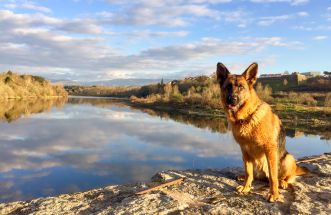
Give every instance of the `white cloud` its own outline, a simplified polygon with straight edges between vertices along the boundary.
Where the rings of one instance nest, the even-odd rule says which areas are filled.
[[[309,16],[309,14],[307,12],[303,11],[299,12],[298,11],[297,15],[302,17]]]
[[[298,26],[294,26],[293,29],[297,30],[310,31],[311,31],[315,28],[311,27],[302,25],[296,25]]]
[[[12,9],[10,10],[17,9],[27,9],[41,12],[45,13],[49,13],[52,11],[49,8],[41,6],[39,6],[31,2],[27,2],[25,3],[20,3],[22,4],[16,3],[6,4],[4,7],[8,9]]]
[[[321,32],[330,31],[331,29],[331,25],[329,24],[319,24],[313,23],[309,23],[305,25],[298,25],[291,27],[296,30],[309,31],[323,31]]]
[[[276,22],[280,21],[284,21],[289,19],[292,17],[289,15],[283,15],[279,16],[273,16],[265,17],[261,17],[257,24],[261,26],[269,26],[275,23]]]
[[[286,46],[287,44],[283,42],[282,38],[276,37],[270,37],[266,38],[245,38],[240,40],[234,41],[222,40],[214,38],[204,38],[200,41],[194,43],[190,43],[181,45],[168,46],[164,47],[145,50],[141,52],[139,56],[145,58],[161,60],[174,61],[191,60],[203,58],[210,56],[219,56],[223,55],[244,54],[250,51],[258,51],[263,49],[269,46]]]
[[[277,22],[287,21],[288,20],[300,17],[306,17],[310,15],[307,12],[303,11],[293,14],[288,14],[277,16],[271,16],[263,17],[259,18],[257,24],[261,26],[269,26]]]
[[[309,0],[292,0],[291,3],[293,5],[300,5],[305,4],[309,2]]]
[[[40,28],[40,27],[44,28],[48,27],[57,30],[65,31],[67,33],[93,34],[98,34],[103,33],[102,26],[94,20],[90,19],[78,19],[68,20],[56,18],[49,16],[41,14],[31,14],[15,13],[9,10],[0,10],[0,26],[2,30],[17,28]]]
[[[24,26],[31,25],[29,26],[44,25],[52,25],[61,23],[60,19],[55,18],[40,14],[21,14],[15,13],[9,10],[0,10],[0,27],[6,27],[6,25],[12,28],[13,27],[20,26]]]
[[[203,18],[214,19],[227,22],[238,22],[239,19],[238,14],[243,14],[241,10],[223,11],[216,9],[211,5],[216,4],[232,2],[229,0],[192,0],[188,1],[178,0],[180,1],[166,0],[163,1],[159,0],[153,1],[141,0],[133,1],[124,0],[120,1],[116,0],[107,0],[111,4],[125,5],[121,10],[114,12],[103,11],[98,13],[99,18],[104,18],[103,23],[106,23],[114,25],[158,25],[176,27],[186,26],[192,23],[197,18],[201,19]],[[240,19],[242,20],[245,18],[241,16]]]
[[[331,21],[331,7],[328,7],[327,9],[328,13],[324,16],[326,17],[328,21]]]
[[[99,17],[104,18],[102,22],[106,24],[127,25],[161,25],[168,26],[172,27],[185,26],[189,24],[189,20],[182,16],[187,15],[194,15],[192,16],[215,18],[218,16],[218,12],[216,10],[210,9],[205,6],[197,5],[176,6],[168,7],[149,7],[138,5],[134,6],[136,7],[132,7],[126,11],[123,11],[119,13],[114,13],[104,12],[98,13]]]
[[[288,3],[295,6],[305,4],[309,2],[309,0],[250,0],[251,2],[258,3]]]
[[[60,25],[59,24],[57,29],[60,30],[71,33],[90,34],[98,34],[105,33],[101,25],[97,23],[97,21],[96,20],[88,19],[73,19],[75,20],[66,21],[62,21]]]
[[[313,37],[313,40],[324,40],[328,39],[328,36],[322,35],[317,36]]]
[[[188,2],[195,3],[208,3],[212,4],[227,3],[232,2],[232,0],[191,0]]]
[[[136,31],[124,33],[114,33],[111,35],[116,35],[121,36],[126,35],[124,36],[132,37],[135,39],[148,38],[153,37],[151,38],[160,37],[184,37],[188,35],[190,33],[186,31],[155,31],[147,30],[143,30],[141,31]]]

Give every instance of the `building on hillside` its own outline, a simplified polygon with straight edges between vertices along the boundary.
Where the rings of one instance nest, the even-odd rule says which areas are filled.
[[[307,76],[299,74],[298,72],[295,72],[291,74],[273,74],[261,75],[258,80],[263,86],[267,85],[273,89],[273,91],[282,91],[290,89],[288,88],[293,88],[303,84],[307,80]]]
[[[260,78],[265,78],[280,77],[284,75],[285,74],[278,73],[276,74],[262,74],[261,73]]]
[[[304,72],[299,74],[304,75],[306,75],[304,76],[311,77],[320,76],[321,74],[321,72],[317,71],[311,71],[309,72]]]

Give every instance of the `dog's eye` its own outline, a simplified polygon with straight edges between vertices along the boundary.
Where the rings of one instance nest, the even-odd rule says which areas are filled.
[[[240,91],[244,89],[245,88],[241,85],[239,85],[238,88]]]
[[[228,85],[227,84],[226,89],[230,91],[232,89],[232,85]]]

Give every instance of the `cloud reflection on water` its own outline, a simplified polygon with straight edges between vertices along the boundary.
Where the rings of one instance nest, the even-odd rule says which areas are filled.
[[[45,187],[41,181],[49,180],[53,177],[61,177],[59,171],[71,172],[72,179],[84,174],[85,179],[76,184],[68,178],[67,182],[63,181],[54,183],[62,184],[61,191],[71,182],[77,186],[74,190],[88,188],[88,184],[94,185],[93,180],[100,181],[104,184],[115,182],[122,183],[147,180],[154,173],[163,169],[180,168],[189,168],[192,164],[192,159],[200,159],[223,157],[229,156],[229,161],[237,163],[241,160],[237,159],[240,154],[236,145],[231,142],[231,136],[208,132],[195,127],[182,124],[169,120],[162,120],[136,110],[132,110],[127,107],[111,107],[103,108],[87,105],[74,105],[68,104],[60,109],[47,109],[48,111],[9,124],[5,123],[0,124],[1,133],[0,138],[0,182],[4,184],[15,184],[11,187],[1,185],[1,201],[24,199],[29,196],[60,193],[52,185]],[[36,194],[23,188],[28,185],[33,187],[36,182],[42,187],[34,187]],[[219,166],[210,161],[211,167]],[[220,162],[220,167],[225,165]]]
[[[226,124],[223,119],[207,118],[196,118],[192,116],[174,115],[167,113],[159,113],[149,110],[136,110],[122,104],[105,99],[69,99],[69,103],[56,109],[50,107],[46,105],[34,105],[48,107],[46,112],[35,114],[21,120],[16,120],[12,123],[0,123],[0,201],[6,201],[19,200],[84,190],[113,183],[124,183],[148,180],[155,172],[167,169],[208,168],[221,168],[227,166],[241,166],[241,155],[238,145],[234,143],[232,135],[227,131]],[[315,148],[321,151],[330,149],[330,145],[323,148],[317,138],[313,140],[318,142]],[[292,150],[297,146],[292,144],[290,139]],[[306,136],[298,139],[305,141]]]

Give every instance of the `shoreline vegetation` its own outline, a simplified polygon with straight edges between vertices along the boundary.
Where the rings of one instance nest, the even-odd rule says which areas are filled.
[[[22,75],[14,73],[11,71],[0,73],[0,101],[11,99],[33,99],[37,98],[46,99],[51,99],[61,97],[67,97],[68,95],[62,84],[52,84],[51,82],[40,76],[26,75]]]
[[[95,86],[66,86],[65,88],[70,95],[83,96],[110,97],[123,98],[125,103],[133,107],[148,108],[153,110],[171,112],[177,112],[185,114],[225,118],[220,102],[220,90],[215,76],[199,76],[179,80],[175,80],[165,84],[162,79],[160,83],[138,87],[117,87]],[[285,125],[289,128],[293,126],[305,127],[308,131],[308,124],[312,128],[316,127],[320,130],[328,130],[331,125],[331,88],[331,76],[327,77],[323,77],[318,78],[314,77],[300,84],[295,84],[294,79],[282,80],[272,82],[269,80],[259,79],[256,86],[256,90],[260,98],[270,104],[273,109],[280,117]],[[302,91],[302,89],[308,89],[311,91]]]

